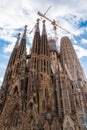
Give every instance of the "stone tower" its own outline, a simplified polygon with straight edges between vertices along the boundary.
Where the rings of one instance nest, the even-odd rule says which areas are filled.
[[[57,50],[56,43],[53,37],[49,40],[48,40],[46,31],[45,20],[43,20],[42,34],[40,36],[39,22],[38,18],[37,21],[31,51],[29,55],[26,54],[26,36],[27,26],[25,26],[23,35],[20,41],[20,34],[18,34],[18,37],[10,58],[8,64],[0,92],[0,130],[86,130],[87,116],[87,81],[85,77],[81,66],[75,52],[73,47],[68,37],[63,37],[61,40],[60,54]]]
[[[68,68],[72,78],[74,79],[72,80],[77,80],[78,79],[77,72],[78,74],[79,72],[80,76],[79,78],[84,80],[85,82],[86,79],[84,75],[83,70],[78,59],[75,51],[73,47],[69,38],[67,37],[63,37],[61,40],[61,50],[60,48],[61,52],[60,51],[61,55],[61,61],[64,67],[64,63],[66,68],[67,65],[67,69]]]

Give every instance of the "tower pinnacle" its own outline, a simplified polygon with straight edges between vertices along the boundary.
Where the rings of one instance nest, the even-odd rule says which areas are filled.
[[[19,46],[20,34],[22,33],[18,33],[18,37],[14,48],[17,48]]]
[[[37,19],[36,28],[35,32],[39,32],[39,19]]]
[[[45,24],[46,20],[43,20],[43,29],[42,34],[45,34],[46,36],[46,29]]]
[[[38,54],[40,49],[39,50],[40,44],[40,36],[39,23],[39,19],[37,19],[37,23],[36,23],[34,36],[33,41],[32,51],[30,52]]]
[[[26,39],[26,35],[27,29],[27,25],[25,25],[24,30],[23,38],[21,39]]]

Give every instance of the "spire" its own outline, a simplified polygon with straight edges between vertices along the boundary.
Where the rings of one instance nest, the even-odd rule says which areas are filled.
[[[26,39],[26,35],[27,29],[27,25],[25,25],[23,37],[22,39]]]
[[[22,33],[18,33],[18,37],[14,48],[17,48],[19,46],[20,34]]]
[[[47,55],[48,57],[49,53],[49,46],[47,37],[45,24],[45,20],[43,20],[43,27],[41,41],[40,50],[40,54]]]
[[[43,20],[43,28],[42,35],[46,35],[46,31],[45,22],[47,21]]]
[[[35,53],[39,54],[40,48],[39,50],[40,46],[40,36],[39,23],[39,19],[37,19],[37,22],[35,27],[36,27],[34,36],[33,40],[33,44],[32,48],[31,53]]]
[[[24,53],[26,48],[26,35],[27,29],[27,25],[25,25],[24,32],[20,43],[19,50],[17,56],[18,57],[20,58]]]
[[[37,19],[36,28],[35,32],[39,32],[39,19]]]
[[[82,72],[82,68],[80,64],[79,60],[77,56],[73,46],[70,40],[67,36],[63,36],[65,37],[62,37],[61,42],[60,55],[62,63],[63,68],[65,63],[66,64],[68,68],[70,73],[71,73],[71,77],[72,76],[74,80],[77,80],[78,77],[76,73],[77,73],[77,68],[79,71],[79,73],[78,73],[80,77],[78,78],[81,79],[83,78],[84,79]]]

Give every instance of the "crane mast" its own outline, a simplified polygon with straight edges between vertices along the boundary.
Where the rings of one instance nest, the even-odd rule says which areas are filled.
[[[56,32],[57,28],[57,24],[55,20],[53,20],[53,21],[40,12],[38,12],[38,15],[44,18],[50,22],[51,22],[52,26],[53,24],[53,29],[55,34],[55,38],[57,41],[57,30]]]
[[[40,12],[37,13],[37,14],[42,17],[49,21],[49,23],[50,21],[53,26],[54,31],[56,32],[57,26],[66,32],[72,34],[73,35],[75,34],[73,34],[69,31],[64,28],[56,23],[56,21],[54,20],[49,19],[49,18]]]

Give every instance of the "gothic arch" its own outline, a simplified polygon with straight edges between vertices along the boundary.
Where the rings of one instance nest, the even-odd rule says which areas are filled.
[[[15,83],[17,84],[13,84],[15,85],[13,86],[10,94],[13,95],[19,95],[20,93],[19,83]]]
[[[13,90],[13,94],[18,94],[19,92],[18,91],[18,87],[16,85]]]
[[[63,127],[63,130],[75,130],[74,126],[74,122],[73,121],[69,116],[65,116]]]

